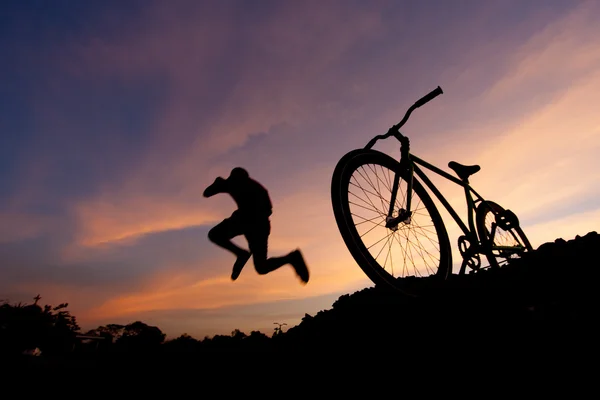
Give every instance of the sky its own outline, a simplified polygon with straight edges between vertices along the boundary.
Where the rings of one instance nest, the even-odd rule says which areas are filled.
[[[600,113],[600,2],[572,0],[451,0],[235,1],[139,0],[74,1],[5,0],[0,7],[0,293],[0,299],[30,303],[38,292],[44,304],[67,303],[84,331],[109,323],[128,323],[139,320],[157,326],[171,338],[186,333],[198,338],[257,330],[270,335],[279,323],[296,326],[304,315],[328,309],[339,296],[373,286],[348,253],[336,226],[330,198],[331,177],[337,161],[348,151],[365,146],[372,137],[386,132],[416,100],[439,85],[445,93],[415,112],[402,132],[411,139],[411,152],[445,170],[449,161],[482,166],[469,181],[481,195],[515,211],[534,248],[560,237],[568,240],[598,229],[600,218]],[[229,279],[235,256],[209,242],[207,231],[235,210],[235,202],[225,194],[206,199],[201,192],[219,176],[226,177],[234,166],[242,166],[268,189],[274,206],[268,255],[282,255],[300,247],[312,275],[308,284],[302,286],[290,266],[259,276],[250,262],[235,283]],[[462,217],[466,210],[461,189],[432,177]],[[398,143],[391,139],[379,142],[374,148],[398,158]],[[446,213],[442,212],[454,248],[460,231]],[[459,266],[456,248],[453,255],[455,274]]]

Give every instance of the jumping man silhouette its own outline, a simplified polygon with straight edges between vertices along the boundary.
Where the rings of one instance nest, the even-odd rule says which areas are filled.
[[[231,279],[236,280],[252,254],[256,271],[262,275],[269,273],[287,264],[291,265],[302,282],[306,284],[309,279],[309,272],[299,248],[284,256],[267,258],[268,240],[271,231],[270,218],[272,211],[272,204],[268,192],[265,187],[255,180],[251,178],[246,170],[240,167],[234,167],[227,179],[218,176],[213,183],[205,189],[203,196],[208,198],[220,193],[227,193],[233,198],[238,207],[229,218],[225,219],[209,231],[208,238],[217,245],[233,253],[237,258],[232,270]],[[248,241],[249,251],[243,249],[234,244],[230,239],[243,234]]]

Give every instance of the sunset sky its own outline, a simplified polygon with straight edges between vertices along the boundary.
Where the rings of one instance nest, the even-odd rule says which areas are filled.
[[[395,124],[413,102],[439,85],[445,93],[415,112],[402,132],[411,138],[412,152],[446,170],[449,160],[482,166],[471,182],[481,195],[515,211],[534,247],[560,237],[567,240],[600,228],[600,2],[571,0],[269,1],[140,0],[70,1],[5,0],[0,9],[0,299],[28,302],[39,292],[45,305],[66,302],[84,330],[108,323],[128,323],[138,320],[160,327],[170,338],[186,333],[199,338],[241,330],[272,334],[275,322],[295,326],[304,315],[328,309],[338,297],[372,285],[348,253],[335,223],[330,198],[331,175],[339,158]],[[203,199],[202,192],[218,175],[226,177],[233,166],[242,166],[269,190],[274,206],[269,254],[278,256],[300,247],[311,271],[311,281],[304,287],[289,266],[260,277],[250,261],[236,282],[229,280],[234,256],[208,241],[207,232],[236,208],[227,194]],[[435,179],[462,216],[465,210],[462,190]],[[376,149],[398,157],[398,143],[391,139],[378,143]],[[452,246],[456,247],[458,229],[445,213]],[[457,273],[459,260],[456,249],[453,258]]]

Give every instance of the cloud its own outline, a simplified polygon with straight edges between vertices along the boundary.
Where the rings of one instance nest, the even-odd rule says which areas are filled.
[[[595,15],[598,11],[598,4],[591,2],[586,2],[568,12],[565,16],[550,23],[520,46],[509,56],[511,68],[504,78],[496,82],[486,93],[487,101],[494,102],[506,98],[522,97],[524,103],[528,101],[531,106],[535,106],[537,102],[546,100],[557,91],[563,91],[569,84],[584,80],[586,76],[597,71],[600,64],[600,53],[597,46],[598,42],[598,27],[593,23]]]
[[[177,262],[174,257],[168,258],[162,269],[155,270],[148,284],[136,291],[130,290],[123,295],[110,300],[92,313],[97,318],[106,315],[132,314],[157,309],[216,308],[238,304],[247,304],[284,298],[299,298],[324,294],[334,291],[341,291],[358,282],[367,282],[363,273],[355,264],[338,235],[337,227],[331,216],[330,198],[316,187],[313,192],[298,192],[280,201],[279,207],[272,219],[272,231],[269,243],[269,256],[284,255],[296,248],[300,248],[311,271],[311,280],[307,286],[300,285],[291,266],[286,266],[266,276],[256,275],[251,259],[238,281],[232,283],[229,277],[235,256],[208,242],[205,236],[196,238],[204,243],[205,249],[195,263],[197,268],[214,265],[213,276],[201,275],[186,267],[176,268]],[[160,247],[159,254],[169,253],[158,239],[154,245]],[[243,237],[236,240],[243,247],[247,246]],[[184,243],[179,251],[185,249],[190,243]],[[321,174],[317,171],[312,171],[316,176]]]
[[[69,72],[84,79],[118,79],[127,85],[149,75],[169,83],[161,107],[156,114],[138,163],[126,169],[118,179],[103,184],[99,194],[77,200],[72,210],[78,223],[80,243],[88,245],[120,240],[159,231],[206,223],[214,219],[208,206],[198,205],[201,192],[214,178],[214,159],[243,146],[253,135],[272,132],[271,127],[283,122],[297,124],[319,109],[324,90],[315,91],[319,86],[306,87],[306,82],[323,80],[320,75],[359,38],[377,28],[379,15],[376,9],[363,8],[343,16],[339,15],[340,5],[333,3],[320,6],[316,15],[313,8],[296,5],[277,6],[277,15],[272,12],[259,17],[260,25],[235,24],[235,10],[229,6],[204,8],[191,6],[178,9],[164,8],[159,4],[143,14],[135,24],[137,30],[126,30],[120,40],[96,39],[74,46]],[[306,32],[306,23],[312,28]],[[244,46],[235,45],[239,40]]]
[[[232,283],[228,277],[234,259],[232,255],[209,242],[206,236],[209,226],[150,233],[131,243],[101,245],[92,247],[73,245],[57,253],[41,252],[36,259],[26,260],[17,266],[8,280],[13,288],[18,288],[22,292],[41,292],[47,301],[61,302],[67,292],[76,313],[88,321],[106,318],[111,315],[135,318],[136,314],[156,310],[191,308],[210,309],[265,301],[325,294],[333,290],[341,291],[353,285],[369,283],[362,272],[354,263],[341,240],[322,239],[337,237],[337,228],[330,216],[330,200],[322,182],[314,186],[311,191],[301,191],[281,198],[272,220],[273,229],[269,249],[270,256],[283,255],[297,247],[301,248],[312,272],[312,281],[305,287],[299,284],[292,269],[288,266],[266,277],[255,274],[251,260],[239,281]],[[321,169],[316,169],[296,177],[301,181],[319,182],[324,175]],[[238,243],[245,247],[244,238],[237,238]],[[20,255],[22,250],[15,250],[14,255]]]
[[[75,212],[82,225],[82,231],[79,242],[83,246],[94,246],[116,242],[127,244],[132,244],[142,236],[153,233],[182,229],[194,226],[200,226],[217,220],[217,216],[204,210],[197,206],[183,206],[172,200],[167,196],[162,196],[162,201],[156,197],[150,200],[140,194],[139,198],[116,198],[112,200],[88,202],[75,206]]]

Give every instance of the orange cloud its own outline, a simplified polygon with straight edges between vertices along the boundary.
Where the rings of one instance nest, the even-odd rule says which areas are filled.
[[[255,304],[286,299],[300,299],[345,290],[368,282],[361,270],[342,254],[331,253],[331,257],[323,257],[309,248],[304,254],[311,271],[311,281],[305,286],[300,284],[291,266],[286,266],[268,275],[257,275],[250,260],[237,282],[232,282],[229,277],[231,265],[223,265],[224,273],[214,278],[191,282],[185,274],[175,275],[165,273],[157,274],[149,285],[141,292],[112,298],[101,306],[90,311],[85,318],[94,320],[133,315],[153,310],[186,309],[214,309],[227,306]]]
[[[278,18],[268,18],[253,30],[252,46],[257,49],[244,57],[245,68],[228,77],[230,84],[215,100],[218,110],[207,114],[197,100],[206,97],[214,78],[212,72],[221,72],[220,62],[231,56],[227,44],[234,34],[227,22],[236,10],[227,7],[219,8],[218,16],[201,25],[188,15],[205,13],[193,6],[184,17],[179,11],[159,6],[146,10],[136,29],[126,32],[118,43],[95,41],[83,48],[75,47],[79,67],[72,70],[81,74],[130,76],[138,74],[166,73],[170,79],[170,91],[150,133],[152,140],[139,164],[124,172],[122,181],[103,187],[99,197],[82,200],[73,207],[79,223],[79,239],[82,244],[91,245],[134,238],[140,235],[207,223],[216,219],[207,206],[198,207],[203,187],[209,184],[220,171],[216,169],[214,159],[246,143],[252,135],[269,132],[271,127],[283,122],[294,124],[315,119],[323,105],[328,102],[325,88],[318,84],[307,86],[306,82],[323,80],[321,74],[360,38],[375,34],[380,23],[380,14],[377,8],[339,15],[339,5],[322,5],[316,19],[310,7],[289,4],[279,8]],[[306,23],[314,26],[319,35],[306,32]],[[272,55],[276,58],[256,58],[256,54]],[[269,63],[269,75],[265,75],[265,63]],[[175,20],[178,29],[172,29]]]
[[[86,312],[86,320],[103,320],[108,318],[127,317],[153,310],[188,309],[214,309],[231,306],[255,304],[286,299],[298,299],[346,290],[371,284],[351,257],[340,237],[332,214],[328,188],[330,181],[330,167],[316,166],[312,169],[303,170],[296,176],[290,176],[290,182],[312,182],[309,186],[297,186],[295,192],[275,194],[277,207],[272,218],[272,232],[269,245],[269,256],[280,256],[298,247],[302,250],[311,271],[311,280],[307,286],[300,285],[291,267],[287,266],[266,276],[257,275],[250,260],[239,280],[232,284],[229,275],[234,258],[223,250],[215,249],[221,255],[212,261],[205,257],[197,261],[199,265],[222,263],[223,273],[203,280],[172,263],[155,273],[141,291],[125,295],[111,296],[102,306]],[[124,220],[116,218],[117,226],[125,226]],[[173,207],[166,207],[176,213],[186,211]],[[165,226],[158,224],[152,226],[155,232]],[[115,232],[112,225],[105,232]],[[140,213],[144,216],[144,208],[140,206]],[[246,242],[240,238],[241,246]]]
[[[76,205],[74,211],[80,224],[79,243],[84,246],[95,246],[114,242],[133,241],[141,236],[152,233],[181,229],[192,226],[202,225],[214,221],[218,218],[215,213],[196,206],[185,205],[168,198],[150,199],[140,195],[139,197],[127,198],[116,198],[111,202],[102,200],[89,202]]]

